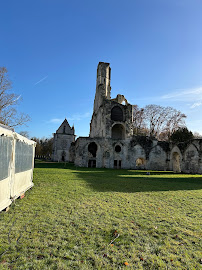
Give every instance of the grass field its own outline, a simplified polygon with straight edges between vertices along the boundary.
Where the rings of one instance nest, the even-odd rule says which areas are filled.
[[[202,176],[194,175],[173,174],[172,172],[151,172],[149,176],[143,171],[99,169],[75,168],[73,165],[41,162],[36,164],[34,172],[34,188],[27,192],[24,200],[17,200],[11,207],[10,211],[0,213],[0,269],[148,269],[202,269],[202,244],[200,239],[202,230]]]

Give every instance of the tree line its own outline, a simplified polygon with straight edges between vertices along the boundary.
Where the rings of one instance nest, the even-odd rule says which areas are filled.
[[[52,154],[53,140],[53,138],[44,138],[46,137],[42,138],[33,137],[30,139],[36,142],[35,155],[35,157],[44,157],[50,159]]]
[[[23,136],[36,142],[35,155],[35,157],[41,157],[50,158],[52,154],[53,141],[53,137],[45,138],[47,137],[40,138],[34,137],[30,137],[28,132],[26,131],[22,131],[18,133]]]

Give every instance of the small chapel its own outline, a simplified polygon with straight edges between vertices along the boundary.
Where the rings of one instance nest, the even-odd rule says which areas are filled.
[[[52,159],[54,161],[60,161],[64,162],[66,161],[70,161],[70,154],[69,152],[71,144],[75,142],[75,135],[74,126],[70,127],[69,123],[68,122],[66,118],[54,134],[53,146]]]

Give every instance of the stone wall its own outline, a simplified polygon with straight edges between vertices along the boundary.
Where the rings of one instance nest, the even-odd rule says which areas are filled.
[[[71,144],[75,142],[74,127],[71,128],[69,125],[68,121],[65,119],[54,135],[53,145],[52,160],[55,161],[63,161],[67,162],[72,161],[73,158],[71,154],[70,156],[70,148]]]
[[[54,136],[53,160],[60,161],[65,157],[65,161],[70,161],[74,162],[76,166],[87,167],[126,169],[164,170],[171,170],[177,173],[181,172],[192,173],[202,173],[202,140],[194,140],[190,142],[182,143],[175,145],[165,142],[159,141],[143,136],[133,136],[133,106],[129,104],[125,97],[119,93],[116,98],[111,99],[111,88],[110,84],[111,76],[111,69],[109,63],[100,62],[97,69],[96,92],[94,102],[94,108],[90,126],[90,137],[79,137],[74,144],[74,129],[70,127],[66,119],[61,125]]]
[[[193,140],[188,142],[180,143],[176,145],[170,145],[171,149],[172,149],[170,153],[170,170],[176,170],[175,165],[176,162],[179,163],[179,168],[178,172],[181,171],[187,173],[197,173],[201,174],[202,172],[202,139],[195,139]]]
[[[180,149],[178,145],[174,145],[149,139],[150,138],[132,136],[134,137],[123,140],[116,140],[104,138],[98,138],[82,137],[78,138],[75,144],[75,165],[83,167],[92,167],[90,161],[94,161],[94,167],[100,168],[133,169],[138,169],[153,170],[166,171],[170,170],[179,173],[179,172],[190,173],[202,173],[202,156],[199,149],[201,145],[202,141],[194,140],[185,147],[183,153]],[[89,143],[95,143],[97,146],[96,156],[92,156],[88,149]]]
[[[135,169],[139,169],[141,164],[136,164],[137,160],[140,159],[144,162],[141,167],[143,169],[157,169],[164,170],[167,165],[167,153],[158,145],[151,147],[149,155],[146,154],[147,150],[145,149],[139,144],[132,145],[132,139],[117,140],[102,138],[97,138],[81,137],[77,139],[75,146],[75,166],[88,167],[89,165],[89,160],[96,160],[96,167],[112,168]],[[92,156],[88,149],[89,144],[94,142],[97,146],[96,156]],[[152,141],[152,146],[157,142]]]

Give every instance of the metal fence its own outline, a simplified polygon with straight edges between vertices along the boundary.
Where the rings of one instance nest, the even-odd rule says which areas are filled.
[[[34,160],[34,156],[36,143],[16,133],[11,129],[4,126],[0,125],[0,211],[8,207],[12,202],[14,200],[25,192],[34,185],[32,181],[33,177]]]

